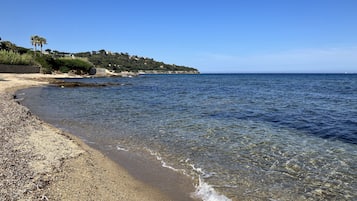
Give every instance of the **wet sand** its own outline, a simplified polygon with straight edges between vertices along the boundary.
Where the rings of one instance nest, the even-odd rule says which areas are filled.
[[[12,95],[18,89],[48,84],[43,79],[63,77],[65,75],[19,74],[0,74],[0,182],[0,200],[153,200],[157,201],[173,199],[158,189],[141,181],[134,177],[125,169],[99,151],[88,146],[78,138],[62,131],[42,121],[31,113],[28,109],[18,104]]]

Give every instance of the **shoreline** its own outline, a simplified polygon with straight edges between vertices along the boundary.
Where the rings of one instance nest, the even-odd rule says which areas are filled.
[[[49,84],[41,79],[47,79],[70,77],[66,75],[20,74],[0,74],[0,114],[0,129],[1,133],[0,140],[2,147],[0,168],[1,188],[0,197],[7,199],[71,200],[173,200],[169,196],[157,188],[149,185],[132,176],[127,170],[99,151],[86,144],[80,139],[72,134],[66,133],[41,120],[35,116],[25,107],[16,103],[12,95],[19,89]]]

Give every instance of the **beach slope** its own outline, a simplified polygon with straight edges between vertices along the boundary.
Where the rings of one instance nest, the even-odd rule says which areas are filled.
[[[0,74],[0,190],[0,200],[156,200],[171,200],[159,191],[135,179],[122,168],[98,151],[91,148],[74,136],[64,132],[42,121],[35,116],[26,108],[17,103],[13,95],[16,90],[23,88],[47,84],[46,82],[36,81],[37,78],[53,78],[57,76],[37,74]]]

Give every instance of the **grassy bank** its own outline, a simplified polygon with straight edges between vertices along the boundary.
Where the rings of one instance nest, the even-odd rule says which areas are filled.
[[[35,65],[37,64],[33,57],[30,53],[22,54],[17,53],[12,51],[0,50],[0,63],[4,64],[13,65]]]

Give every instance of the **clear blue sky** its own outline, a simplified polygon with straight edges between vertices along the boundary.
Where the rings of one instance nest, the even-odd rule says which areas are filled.
[[[30,35],[39,35],[45,37],[49,43],[44,48],[62,51],[73,52],[87,51],[104,49],[116,52],[127,52],[132,55],[148,57],[168,63],[196,67],[202,72],[353,72],[357,73],[357,0],[220,0],[179,0],[175,1],[163,0],[134,0],[130,1],[114,0],[60,0],[1,0],[0,5],[0,37],[4,40],[9,40],[20,46],[31,47],[30,40]]]

